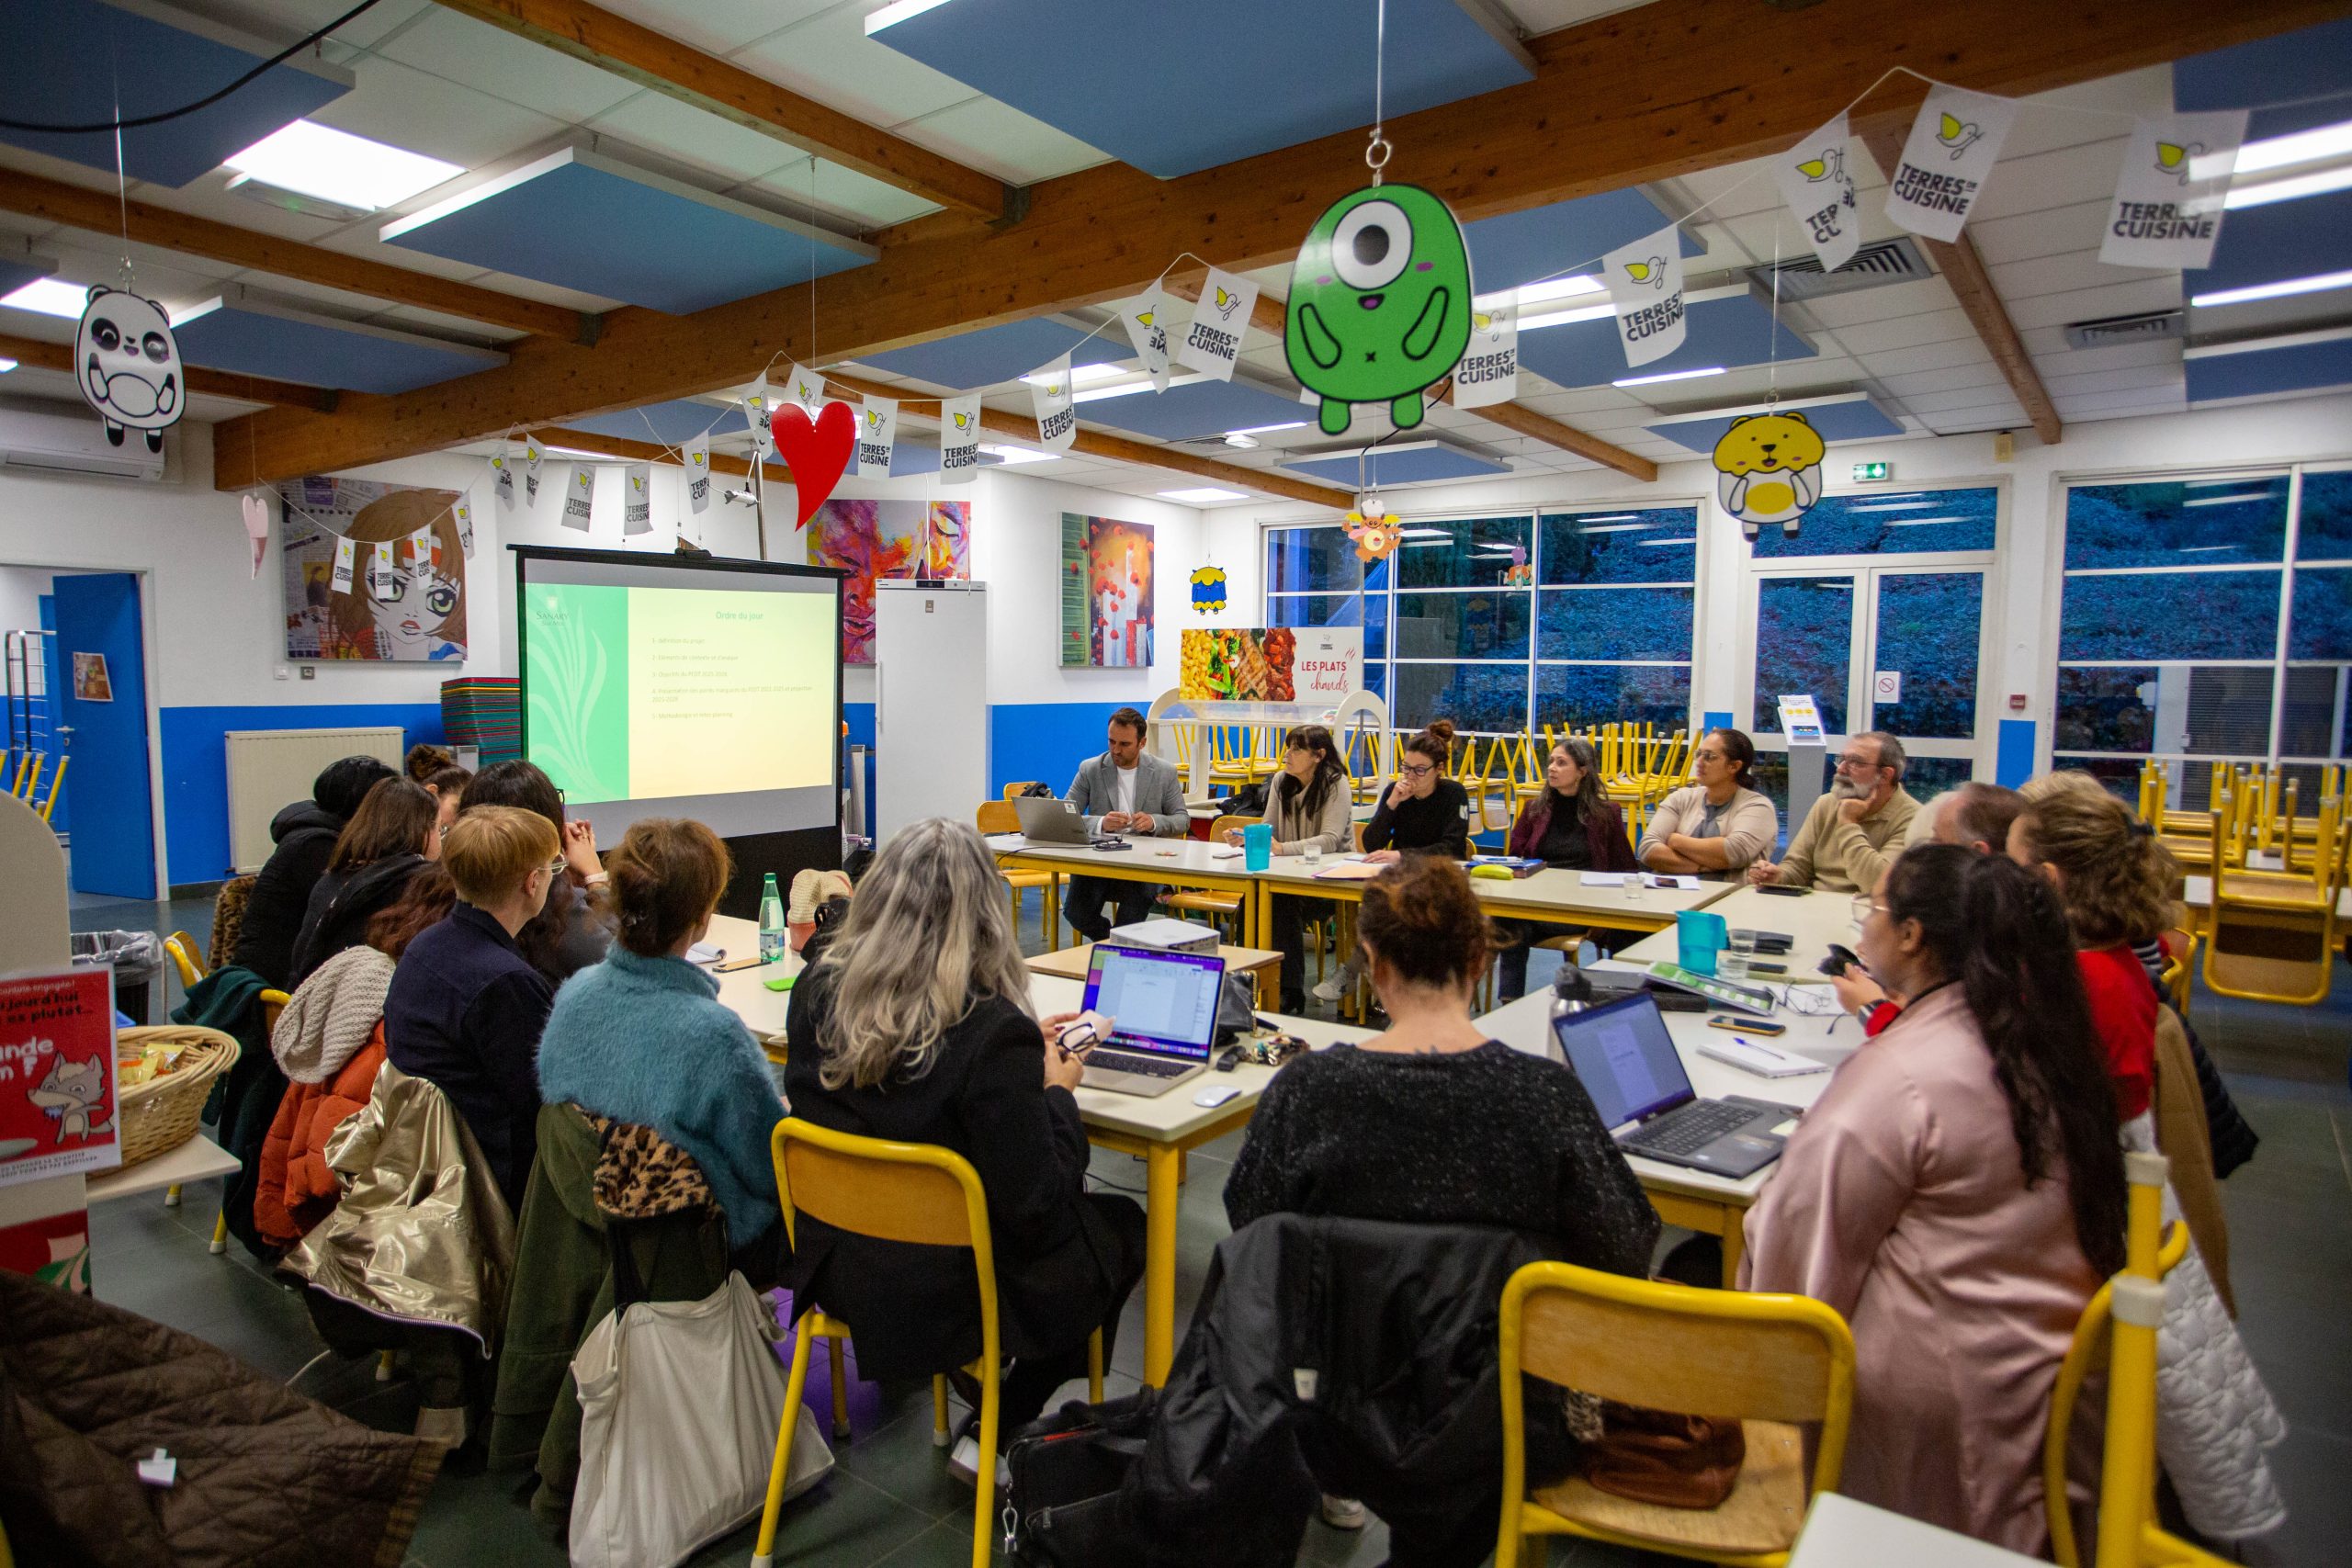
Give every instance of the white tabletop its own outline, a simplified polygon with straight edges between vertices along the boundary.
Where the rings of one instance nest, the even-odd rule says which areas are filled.
[[[1549,868],[1508,882],[1492,878],[1471,877],[1473,891],[1484,901],[1555,908],[1565,921],[1582,917],[1634,914],[1669,923],[1679,910],[1707,907],[1731,891],[1724,884],[1701,882],[1693,888],[1642,886],[1629,893],[1623,884],[1585,885],[1582,872]],[[1322,866],[1311,867],[1300,856],[1276,856],[1260,879],[1304,893],[1314,891],[1342,897],[1360,897],[1362,880],[1318,878],[1317,872],[1331,864],[1336,857],[1326,856]]]
[[[1697,1044],[1713,1032],[1705,1021],[1710,1012],[1666,1012],[1663,1017],[1697,1096],[1716,1099],[1736,1096],[1808,1109],[1830,1082],[1830,1072],[1778,1078],[1764,1078],[1698,1053]],[[1834,1067],[1860,1044],[1860,1026],[1851,1018],[1802,1016],[1781,1010],[1771,1020],[1788,1025],[1785,1035],[1756,1039]],[[1541,991],[1511,1002],[1476,1021],[1489,1036],[1521,1051],[1559,1059],[1549,1031],[1550,992]],[[1645,1184],[1717,1198],[1753,1198],[1778,1166],[1773,1164],[1737,1181],[1701,1170],[1631,1156],[1628,1162]]]
[[[1170,875],[1204,874],[1236,877],[1247,876],[1241,853],[1231,847],[1187,838],[1124,836],[1133,847],[1125,851],[1101,852],[1085,845],[1047,844],[1032,841],[1018,834],[990,836],[985,840],[990,852],[1000,855],[1018,853],[1033,859],[1067,863],[1070,872],[1078,874],[1128,871],[1140,867]]]
[[[2007,1568],[2040,1561],[1832,1493],[1817,1495],[1789,1561],[1789,1568],[1884,1568],[1899,1562],[1906,1568]]]
[[[1851,948],[1855,941],[1851,894],[1805,890],[1796,895],[1772,894],[1743,886],[1706,907],[1709,912],[1722,915],[1728,927],[1781,933],[1793,938],[1792,949],[1785,954],[1761,954],[1765,961],[1786,965],[1785,975],[1751,976],[1751,982],[1793,981],[1827,983],[1818,967],[1832,942]],[[1625,963],[1641,966],[1657,961],[1679,962],[1679,937],[1671,926],[1623,949],[1616,956]]]
[[[199,1133],[176,1147],[126,1169],[92,1176],[87,1181],[86,1201],[93,1204],[164,1190],[168,1187],[228,1175],[241,1168],[237,1160]]]

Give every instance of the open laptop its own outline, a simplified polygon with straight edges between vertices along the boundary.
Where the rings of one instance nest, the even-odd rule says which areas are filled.
[[[1795,1108],[1736,1097],[1718,1100],[1697,1098],[1656,1000],[1645,994],[1559,1017],[1553,1029],[1566,1060],[1584,1085],[1618,1145],[1625,1152],[1733,1179],[1744,1178],[1778,1158],[1786,1140],[1779,1130],[1801,1113]]]
[[[1086,845],[1092,841],[1084,818],[1069,800],[1044,796],[1016,796],[1013,803],[1024,838],[1033,843]]]
[[[1091,949],[1082,1008],[1109,1017],[1114,1022],[1109,1037],[1086,1055],[1083,1082],[1087,1087],[1144,1097],[1157,1096],[1207,1069],[1215,1036],[1226,961],[1217,956],[1097,944]]]

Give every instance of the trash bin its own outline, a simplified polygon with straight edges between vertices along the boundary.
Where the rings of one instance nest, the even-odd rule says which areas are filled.
[[[160,979],[164,950],[161,939],[150,931],[107,931],[72,933],[72,961],[76,966],[111,961],[114,965],[115,1007],[140,1026],[154,1023],[150,1001]]]

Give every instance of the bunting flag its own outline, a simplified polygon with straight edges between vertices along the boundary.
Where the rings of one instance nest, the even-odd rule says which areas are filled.
[[[774,451],[771,420],[775,403],[764,370],[744,397],[741,405],[752,436],[752,461],[764,461]]]
[[[631,463],[624,468],[625,481],[624,536],[641,535],[651,531],[650,487],[651,468],[648,463]]]
[[[1231,379],[1260,290],[1257,284],[1213,266],[1208,272],[1190,323],[1175,356],[1176,363],[1221,381]]]
[[[1472,310],[1470,341],[1453,373],[1453,403],[1459,408],[1469,409],[1510,401],[1517,396],[1518,312],[1516,303],[1503,302]]]
[[[1779,156],[1774,163],[1775,176],[1784,200],[1825,272],[1833,271],[1851,259],[1861,241],[1857,197],[1849,162],[1849,129],[1846,113],[1841,113]]]
[[[338,594],[348,594],[352,592],[356,562],[356,544],[348,536],[337,538],[332,575],[332,591]]]
[[[470,561],[474,553],[474,539],[469,500],[461,500],[453,506],[453,514],[463,558]]]
[[[1157,284],[1138,298],[1121,307],[1121,321],[1145,369],[1150,376],[1155,392],[1165,392],[1170,381],[1170,367],[1168,325],[1171,318],[1170,299]]]
[[[2140,119],[2127,146],[2100,253],[2103,264],[2169,270],[2209,266],[2223,218],[2224,200],[2248,120],[2248,110],[2148,116]]]
[[[515,503],[515,489],[513,467],[507,456],[502,453],[492,457],[489,461],[493,479],[494,492],[503,512],[511,513]]]
[[[884,479],[889,478],[899,403],[894,400],[868,397],[864,401],[858,423],[855,457],[859,478]]]
[[[586,465],[572,465],[567,480],[561,522],[563,527],[589,532],[592,523],[592,507],[594,485],[594,468]]]
[[[709,438],[707,431],[688,442],[684,449],[684,459],[686,477],[688,503],[691,513],[700,515],[708,510],[711,498],[711,474],[709,456]]]
[[[786,385],[786,395],[804,409],[813,422],[825,400],[824,381],[822,374],[796,363],[791,367]]]
[[[1957,239],[1995,164],[2018,109],[2016,100],[1939,85],[1929,92],[1911,130],[1890,183],[1884,209],[1888,219],[1906,231],[1948,243]]]
[[[535,508],[540,489],[541,473],[545,454],[539,444],[534,439],[526,438],[524,446],[524,457],[526,472],[526,501]]]
[[[266,502],[258,494],[249,493],[242,498],[241,510],[248,540],[252,579],[257,580],[262,562],[266,553],[269,514]]]
[[[1032,373],[1029,378],[1040,445],[1052,451],[1067,451],[1073,446],[1076,431],[1069,355],[1066,353],[1051,363]]]
[[[971,483],[978,465],[978,443],[981,426],[980,395],[972,394],[943,400],[940,431],[942,484],[967,484]]]
[[[1682,345],[1686,333],[1683,272],[1678,229],[1673,224],[1606,255],[1603,272],[1629,367],[1638,367],[1671,354]]]
[[[393,543],[388,540],[375,543],[373,547],[373,565],[370,576],[370,586],[374,598],[379,601],[390,601],[398,597],[400,587],[395,563]]]
[[[408,553],[412,568],[425,564],[433,560],[437,551],[437,544],[431,525],[418,529],[407,536]]]

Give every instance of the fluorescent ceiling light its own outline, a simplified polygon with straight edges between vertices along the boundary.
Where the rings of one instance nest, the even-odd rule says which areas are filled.
[[[1605,286],[1597,278],[1589,275],[1579,274],[1561,278],[1546,280],[1523,286],[1516,291],[1518,302],[1523,306],[1561,299],[1605,292]]]
[[[1216,487],[1195,487],[1187,489],[1162,491],[1157,493],[1163,498],[1195,505],[1207,504],[1248,499],[1247,493]]]
[[[2200,507],[2240,504],[2279,500],[2277,492],[2267,488],[2260,491],[2184,499],[2183,507]]]
[[[463,167],[300,118],[226,160],[223,166],[282,189],[374,210],[392,207],[463,172]]]
[[[1713,367],[1627,378],[1612,381],[1611,385],[1621,389],[1717,376],[1726,373],[1724,367]]]
[[[51,277],[40,277],[28,282],[8,295],[0,298],[0,304],[51,316],[79,320],[88,304],[87,288]]]
[[[2195,547],[2178,547],[2176,553],[2208,553],[2232,550],[2241,547],[2235,543]]]
[[[1450,539],[1408,539],[1403,540],[1398,547],[1442,547],[1450,543]]]
[[[1520,331],[1523,332],[1546,328],[1558,325],[1610,318],[1614,312],[1613,304],[1602,304],[1552,312],[1525,318],[1519,322]]]
[[[2341,271],[2193,296],[2188,302],[2195,308],[2210,308],[2342,288],[2352,286],[2352,271]]]
[[[1014,466],[1057,460],[1062,454],[1041,452],[1027,448],[1000,445],[982,444],[977,448],[979,452],[997,457],[1004,465]]]
[[[947,0],[894,0],[893,4],[886,6],[868,16],[865,21],[865,32],[869,37],[897,23],[922,14],[947,3]]]
[[[1933,500],[1916,500],[1912,501],[1883,502],[1864,505],[1859,505],[1849,508],[1849,512],[1857,513],[1923,509],[1934,506],[1939,503]]]
[[[1645,531],[1666,525],[1635,522],[1630,523],[1601,525],[1589,525],[1580,527],[1578,531],[1585,534],[1613,534],[1636,531]]]
[[[2241,477],[2209,479],[2184,481],[2184,489],[2209,489],[2258,482],[2277,482],[2271,476],[2239,476]]]
[[[1883,526],[1926,526],[1965,522],[1965,518],[1957,514],[1925,518],[1890,519]]]
[[[1620,514],[1600,514],[1586,516],[1580,521],[1590,524],[1600,524],[1636,521],[1640,519],[1641,513],[1622,513]]]
[[[1304,421],[1294,421],[1250,427],[1244,427],[1224,433],[1228,436],[1251,436],[1302,428],[1307,423]]]
[[[1152,379],[1139,371],[1114,369],[1114,374],[1139,376],[1138,379],[1119,385],[1073,391],[1071,400],[1076,404],[1156,391]],[[1207,378],[1204,375],[1196,374],[1176,377],[1169,382],[1171,388],[1190,385]]]
[[[2324,126],[2293,134],[2247,142],[2240,147],[2233,164],[2234,173],[2242,175],[2352,153],[2352,120]]]
[[[564,456],[594,459],[601,461],[623,461],[610,453],[555,446],[544,446],[539,450],[548,455]]]
[[[1400,530],[1400,537],[1408,539],[1420,538],[1451,538],[1452,535],[1449,530],[1429,527],[1408,527]]]
[[[1636,547],[1668,547],[1696,545],[1696,536],[1681,536],[1668,539],[1636,542]]]
[[[2225,196],[2223,205],[2227,209],[2238,209],[2323,194],[2352,186],[2352,164],[2247,186],[2233,186]]]
[[[1227,434],[1222,437],[1223,444],[1230,447],[1241,449],[1256,449],[1261,445],[1255,438],[1248,435],[1236,434]]]
[[[1140,373],[1131,367],[1107,363],[1093,363],[1072,367],[1068,377],[1073,386],[1080,386]],[[1045,385],[1051,378],[1041,372],[1035,372],[1019,378],[1023,383],[1034,386]]]
[[[0,375],[12,371],[17,367],[18,362],[13,359],[0,358]]]

